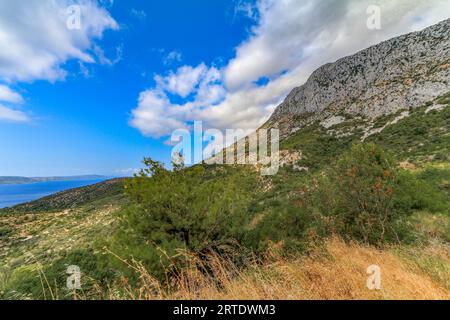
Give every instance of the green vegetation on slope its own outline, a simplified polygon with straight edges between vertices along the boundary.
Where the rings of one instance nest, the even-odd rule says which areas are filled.
[[[433,110],[426,113],[427,106],[410,111],[410,116],[400,120],[397,124],[388,126],[379,134],[369,137],[366,141],[375,143],[390,151],[395,154],[398,158],[418,162],[425,162],[433,160],[440,161],[448,161],[450,156],[450,107],[448,104],[444,110]]]
[[[410,116],[386,127],[382,132],[372,135],[362,144],[364,119],[350,119],[327,130],[316,123],[302,129],[282,143],[281,150],[301,150],[302,157],[297,163],[284,166],[276,176],[262,177],[249,167],[233,166],[195,166],[191,168],[175,167],[175,171],[168,171],[159,163],[146,159],[146,168],[139,176],[125,183],[127,196],[122,195],[124,180],[63,193],[6,211],[0,211],[0,256],[4,262],[0,271],[0,289],[3,297],[70,298],[72,293],[65,289],[66,269],[68,265],[79,265],[83,272],[83,279],[93,279],[84,284],[85,298],[103,298],[107,289],[122,290],[115,285],[120,277],[133,287],[139,286],[141,279],[125,261],[137,260],[152,275],[166,283],[171,282],[187,264],[183,250],[199,255],[207,265],[207,255],[212,252],[233,261],[238,267],[244,267],[250,257],[264,258],[275,243],[281,254],[289,256],[308,253],[313,244],[320,244],[332,235],[338,235],[343,239],[381,247],[398,242],[404,246],[399,255],[442,282],[446,281],[435,268],[441,268],[439,261],[424,255],[412,260],[408,252],[431,240],[446,243],[450,240],[450,194],[449,137],[449,109],[426,111],[431,105],[411,111]],[[381,128],[394,119],[394,115],[371,125]],[[44,274],[49,284],[41,284]],[[436,101],[445,102],[448,97],[441,97]],[[212,272],[209,265],[203,272]],[[295,169],[306,166],[308,171]],[[407,160],[408,166],[398,164]]]
[[[330,159],[334,159],[350,147],[353,143],[357,142],[359,137],[358,132],[352,134],[344,137],[337,137],[327,134],[326,129],[321,126],[317,122],[300,130],[293,136],[282,142],[280,148],[283,150],[297,150],[302,151],[303,159],[298,162],[298,166],[306,167],[310,169],[318,169],[329,163]]]
[[[84,275],[99,279],[105,278],[105,269],[101,267],[101,249],[100,240],[109,238],[115,228],[115,222],[114,213],[128,202],[123,193],[125,180],[121,179],[115,179],[90,186],[69,190],[26,204],[7,209],[0,210],[0,274],[0,297],[11,299],[46,298],[51,299],[56,293],[50,291],[48,285],[43,285],[43,274],[55,287],[54,282],[58,283],[57,288],[64,288],[67,276],[66,272],[68,265],[77,265],[81,267]],[[58,294],[58,298],[69,298],[71,293],[66,290],[61,290]]]

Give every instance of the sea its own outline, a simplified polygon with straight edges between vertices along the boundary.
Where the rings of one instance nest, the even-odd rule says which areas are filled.
[[[107,180],[105,179],[98,180],[82,180],[60,181],[41,182],[28,184],[8,184],[0,185],[0,209],[3,208],[9,207],[39,199],[46,196],[66,190],[91,185]]]

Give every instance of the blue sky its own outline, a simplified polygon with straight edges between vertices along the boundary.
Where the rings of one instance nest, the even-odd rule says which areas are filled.
[[[235,15],[233,2],[223,0],[204,0],[191,2],[182,0],[152,1],[115,1],[113,6],[106,7],[120,26],[120,31],[106,31],[99,43],[107,55],[115,58],[117,46],[123,48],[121,60],[112,66],[97,65],[87,66],[90,76],[81,75],[79,63],[69,60],[63,67],[69,74],[65,80],[53,83],[44,80],[14,85],[26,100],[26,108],[34,119],[28,123],[0,123],[0,148],[2,156],[0,160],[0,175],[69,175],[93,173],[104,174],[116,174],[120,171],[139,167],[144,155],[168,162],[171,148],[155,139],[149,139],[128,124],[131,109],[136,106],[139,93],[153,84],[153,73],[163,73],[168,67],[175,68],[183,64],[196,65],[202,62],[219,64],[233,55],[233,50],[246,35],[246,30],[252,21],[243,15]],[[171,51],[177,52],[177,59],[170,62],[165,60]]]
[[[238,127],[250,131],[262,124],[291,89],[303,83],[314,69],[321,65],[396,35],[423,28],[446,18],[449,7],[448,1],[420,1],[414,6],[397,6],[378,0],[383,10],[383,29],[374,31],[366,28],[366,8],[370,1],[341,0],[291,1],[170,0],[162,1],[114,0],[94,1],[0,0],[0,175],[41,176],[91,174],[117,175],[126,174],[139,167],[144,155],[168,163],[172,147],[167,142],[172,130],[189,126],[195,120],[202,120],[206,126],[221,129]],[[74,3],[81,6],[81,30],[67,30],[64,15],[66,8]]]

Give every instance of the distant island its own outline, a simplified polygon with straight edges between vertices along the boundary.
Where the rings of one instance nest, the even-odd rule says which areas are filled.
[[[0,185],[11,184],[27,184],[43,182],[60,181],[65,181],[88,180],[100,180],[109,178],[104,176],[98,175],[80,175],[76,176],[52,177],[31,177],[9,176],[0,176]]]

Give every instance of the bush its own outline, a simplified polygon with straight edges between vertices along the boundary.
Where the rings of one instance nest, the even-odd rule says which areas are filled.
[[[262,216],[256,227],[248,231],[244,244],[254,251],[261,254],[265,254],[270,247],[271,243],[283,243],[283,253],[289,254],[307,251],[310,243],[324,235],[323,224],[321,220],[321,216],[315,215],[301,207],[287,205],[273,210]]]
[[[325,217],[329,217],[331,230],[346,239],[353,239],[360,240],[366,243],[379,245],[385,242],[398,241],[408,238],[408,226],[406,217],[412,213],[410,202],[404,200],[407,198],[411,199],[411,193],[415,193],[415,189],[408,189],[412,180],[410,176],[400,173],[398,166],[394,158],[387,154],[380,148],[373,144],[355,145],[337,161],[338,162],[318,178],[318,186],[311,194],[310,205],[317,208]]]
[[[166,170],[161,163],[149,159],[145,159],[146,168],[126,185],[126,192],[131,200],[131,205],[120,213],[120,229],[116,235],[116,242],[118,254],[125,254],[125,258],[134,258],[142,263],[159,276],[168,264],[173,263],[172,257],[181,249],[197,253],[207,252],[218,248],[235,240],[240,241],[244,235],[245,227],[251,219],[247,209],[251,199],[250,194],[254,187],[252,175],[246,171],[236,169],[229,172],[221,170],[209,170],[201,165],[190,168],[175,166],[173,171]]]
[[[428,169],[424,173],[417,175],[407,171],[400,171],[398,182],[399,187],[395,199],[394,207],[398,210],[406,213],[413,211],[426,211],[431,213],[448,212],[449,208],[449,202],[448,195],[445,194],[434,181],[429,180],[428,176]]]
[[[285,194],[270,192],[265,200],[261,200],[264,205],[253,208],[257,218],[252,229],[248,232],[245,244],[253,250],[264,252],[270,242],[281,242],[288,248],[306,249],[311,241],[336,234],[347,240],[355,240],[374,245],[395,242],[413,242],[417,237],[410,217],[415,211],[440,212],[448,212],[448,197],[441,186],[444,179],[443,173],[427,170],[419,174],[400,169],[396,160],[374,144],[356,144],[332,164],[320,172],[296,178],[301,184],[287,184],[288,178],[278,183],[284,186]]]

